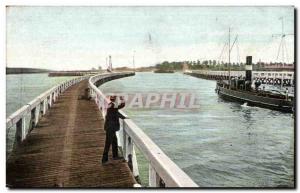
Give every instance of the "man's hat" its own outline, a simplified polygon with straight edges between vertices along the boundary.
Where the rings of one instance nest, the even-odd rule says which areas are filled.
[[[110,96],[110,100],[115,100],[116,98],[116,96]]]

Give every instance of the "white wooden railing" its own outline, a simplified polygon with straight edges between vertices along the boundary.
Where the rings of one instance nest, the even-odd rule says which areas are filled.
[[[139,176],[138,165],[135,153],[135,147],[137,147],[147,160],[149,164],[149,187],[198,187],[196,183],[170,159],[130,118],[125,118],[127,119],[121,120],[121,127],[118,136],[119,146],[121,147],[123,155],[128,164],[132,170],[133,174],[136,178]],[[103,74],[94,76],[89,79],[90,94],[94,98],[97,105],[99,109],[102,113],[103,117],[105,117],[107,105],[109,101],[106,96],[96,87],[110,80],[120,78],[127,76],[134,75],[134,73],[130,72],[124,72],[122,73],[115,73]],[[120,111],[125,117],[127,116],[124,112]]]
[[[47,110],[52,107],[53,103],[56,101],[58,96],[62,93],[69,87],[83,80],[88,78],[90,76],[78,77],[64,82],[58,85],[51,88],[40,95],[27,104],[22,107],[12,114],[6,119],[6,134],[7,144],[10,136],[14,139],[9,143],[13,146],[9,148],[7,146],[7,159],[13,149],[19,146],[26,137],[32,130],[37,124],[41,117],[46,114]]]

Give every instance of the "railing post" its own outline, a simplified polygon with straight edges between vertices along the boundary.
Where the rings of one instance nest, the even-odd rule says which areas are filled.
[[[151,165],[151,162],[149,165],[149,187],[160,187],[160,178],[157,173]]]
[[[39,113],[39,117],[43,116],[44,114],[44,101],[41,101],[40,104]]]
[[[59,88],[56,88],[54,92],[54,97],[55,95],[54,100],[54,102],[57,100],[59,92],[59,89],[58,91]]]
[[[48,99],[48,108],[49,110],[52,105],[52,93],[47,97]]]
[[[126,146],[126,150],[125,159],[128,163],[129,167],[131,170],[132,171],[133,169],[132,164],[132,160],[133,144],[130,136],[127,136],[126,143],[127,141]]]
[[[42,103],[43,103],[43,111],[42,115],[45,115],[47,110],[47,98],[45,98]]]
[[[36,108],[36,107],[31,110],[31,114],[29,126],[29,131],[27,132],[31,132],[36,125],[37,123]]]
[[[138,183],[141,184],[141,181],[139,177],[139,171],[138,164],[137,160],[136,155],[134,144],[132,141],[133,146],[132,151],[132,171],[135,178]]]
[[[40,116],[40,110],[38,108],[38,104],[35,108],[35,126],[38,124]]]
[[[100,104],[99,97],[100,96],[96,95],[95,101],[97,105],[98,109],[100,109],[101,105]]]
[[[126,161],[127,159],[127,155],[126,157],[127,153],[126,151],[128,150],[126,148],[127,144],[126,146],[127,142],[127,137],[125,136],[127,136],[125,131],[123,127],[122,137],[121,135],[122,139],[122,149],[123,155]]]
[[[51,94],[52,98],[51,103],[52,101],[51,106],[55,101],[55,92],[54,90]]]
[[[16,124],[16,132],[15,137],[17,146],[20,145],[25,138],[25,128],[26,124],[25,117],[21,118]]]

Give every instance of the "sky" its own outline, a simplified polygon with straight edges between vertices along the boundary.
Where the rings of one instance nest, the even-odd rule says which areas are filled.
[[[284,22],[284,34],[294,34],[294,7],[290,6],[272,7],[88,7],[46,6],[42,7],[18,6],[8,6],[6,10],[6,45],[7,50],[6,59],[6,67],[21,67],[42,68],[56,70],[84,70],[101,67],[106,68],[106,58],[111,54],[113,67],[133,67],[133,55],[135,62],[135,67],[149,66],[165,61],[216,60],[228,61],[228,51],[229,27],[231,32],[231,45],[236,38],[236,43],[232,46],[231,57],[231,62],[245,62],[246,56],[252,55],[254,62],[260,61],[270,62],[283,61],[289,63],[294,62],[294,35],[287,35],[277,57],[282,36],[273,35],[282,33],[282,18]]]

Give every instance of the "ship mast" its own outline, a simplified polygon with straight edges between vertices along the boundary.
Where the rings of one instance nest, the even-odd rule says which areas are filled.
[[[234,40],[231,46],[231,35],[230,31],[231,33],[231,29],[229,26],[229,30],[228,45],[228,58],[229,62],[228,66],[229,64],[228,73],[229,71],[228,76],[229,76],[228,78],[229,82],[229,86],[231,86],[231,80],[230,82],[231,78],[230,78],[231,76],[231,52],[233,48],[237,41],[238,37],[238,35],[236,35]]]
[[[284,19],[285,18],[281,17],[278,19],[281,20],[281,33],[279,34],[273,34],[272,37],[280,37],[280,42],[277,53],[277,56],[276,60],[278,60],[280,55],[280,51],[282,56],[281,60],[283,65],[284,67],[284,62],[288,62],[288,61],[289,58],[287,49],[286,44],[286,40],[285,42],[286,36],[293,36],[294,34],[292,33],[286,34],[284,30]]]

